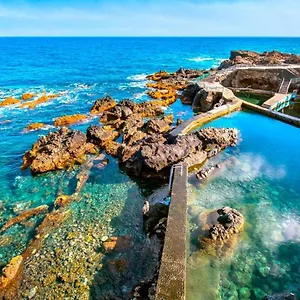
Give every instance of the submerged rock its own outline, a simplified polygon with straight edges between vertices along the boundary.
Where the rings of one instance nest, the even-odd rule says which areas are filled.
[[[229,207],[224,207],[222,208],[208,214],[205,221],[202,225],[201,232],[198,238],[202,249],[206,251],[209,254],[219,256],[227,255],[233,248],[236,242],[234,238],[235,235],[243,231],[244,227],[244,218],[242,214],[236,210]]]
[[[85,134],[77,130],[71,130],[65,127],[63,127],[58,131],[50,133],[46,136],[41,137],[32,147],[31,151],[27,151],[23,157],[24,162],[22,168],[23,170],[30,167],[32,174],[42,173],[59,169],[63,169],[71,167],[75,164],[80,164],[84,162],[86,158],[86,153],[90,153],[94,151],[93,146],[87,142]]]

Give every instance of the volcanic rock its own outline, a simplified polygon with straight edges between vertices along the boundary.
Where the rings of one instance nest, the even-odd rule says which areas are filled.
[[[71,130],[63,126],[59,131],[54,132],[42,137],[33,145],[31,150],[26,152],[23,158],[24,163],[21,169],[25,169],[30,166],[32,174],[34,174],[61,169],[69,168],[75,164],[80,164],[84,162],[86,153],[89,153],[95,149],[90,145],[92,144],[87,143],[85,134],[77,130]]]
[[[96,100],[91,110],[91,114],[98,114],[103,113],[103,112],[111,109],[117,105],[116,101],[110,96],[108,94],[106,97]]]

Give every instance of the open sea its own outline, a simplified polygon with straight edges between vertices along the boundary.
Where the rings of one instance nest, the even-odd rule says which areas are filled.
[[[79,113],[88,114],[95,100],[108,94],[119,101],[126,98],[139,102],[148,100],[145,75],[162,70],[173,72],[182,67],[186,68],[207,69],[218,66],[221,61],[228,58],[231,50],[243,49],[263,52],[272,50],[300,54],[300,38],[87,38],[0,38],[0,102],[9,96],[18,98],[27,91],[39,95],[43,93],[60,93],[59,97],[31,109],[12,106],[0,108],[0,226],[20,212],[43,204],[52,205],[60,190],[69,195],[74,191],[74,180],[81,167],[76,167],[70,172],[59,171],[32,177],[29,171],[21,171],[22,156],[39,137],[55,130],[53,120],[62,115]],[[192,282],[198,283],[201,273],[192,276],[190,299],[259,299],[266,294],[289,289],[299,294],[300,234],[300,191],[299,130],[286,124],[243,112],[215,122],[216,126],[241,126],[244,141],[236,152],[241,162],[225,177],[220,178],[202,191],[195,185],[196,204],[206,209],[214,209],[226,204],[235,205],[247,216],[247,230],[243,242],[232,262],[217,263],[216,276],[210,281],[215,284],[217,292],[201,298]],[[80,194],[80,201],[73,203],[71,216],[46,240],[43,248],[36,253],[26,265],[23,282],[20,288],[25,300],[31,292],[38,299],[127,299],[133,286],[142,280],[149,280],[154,273],[157,255],[145,237],[142,227],[142,207],[145,199],[158,185],[147,181],[133,180],[119,170],[117,162],[109,156],[109,163],[105,169],[92,168],[88,180]],[[16,225],[0,235],[0,268],[6,265],[11,258],[23,252],[34,233],[34,229],[41,221],[43,217],[34,217],[30,223]],[[101,255],[100,244],[107,236],[129,235],[135,246],[124,254]],[[183,119],[193,116],[190,106],[183,105],[178,100],[166,110]],[[25,133],[24,128],[32,122],[41,122],[47,125],[45,129]],[[90,124],[99,124],[98,118],[93,118],[83,124],[75,125],[70,127],[85,131]],[[268,238],[267,226],[275,227]],[[219,198],[216,194],[225,190],[226,194]],[[253,260],[260,260],[260,266],[254,266]],[[269,137],[264,138],[264,126]],[[194,252],[193,237],[190,246]],[[270,276],[280,276],[272,281]],[[264,284],[260,283],[263,278],[267,278]],[[273,152],[270,147],[279,148]],[[291,232],[285,229],[292,226]],[[288,139],[284,138],[286,132]]]

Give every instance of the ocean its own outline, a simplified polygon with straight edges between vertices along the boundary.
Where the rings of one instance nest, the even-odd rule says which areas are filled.
[[[23,155],[39,137],[55,130],[53,120],[59,116],[80,113],[85,114],[89,112],[95,100],[109,94],[118,101],[129,98],[138,103],[149,99],[146,93],[146,75],[162,70],[173,72],[182,67],[186,68],[207,69],[218,66],[221,61],[229,57],[231,50],[243,49],[257,51],[279,51],[300,54],[300,38],[128,38],[98,38],[94,37],[38,38],[0,38],[0,100],[10,97],[19,97],[27,91],[35,94],[50,93],[61,94],[58,98],[44,103],[33,109],[21,108],[14,106],[0,108],[0,225],[4,223],[19,212],[43,204],[52,205],[59,189],[68,195],[74,188],[74,179],[79,171],[80,166],[69,172],[59,171],[33,177],[28,170],[20,171]],[[157,257],[157,253],[153,254],[143,232],[141,210],[145,199],[156,186],[146,181],[131,179],[119,169],[116,161],[109,156],[110,162],[104,170],[92,169],[90,176],[81,193],[81,201],[72,204],[72,216],[46,240],[43,247],[26,266],[21,290],[30,291],[37,285],[37,296],[43,295],[47,298],[68,296],[72,298],[76,292],[93,297],[126,297],[133,286],[142,280],[148,280],[155,271],[155,265],[150,262]],[[34,234],[34,229],[41,221],[42,217],[35,217],[32,224],[16,225],[0,236],[0,267],[6,265],[9,260],[23,251]],[[135,246],[124,259],[128,268],[127,272],[111,272],[110,262],[121,258],[113,256],[99,257],[96,242],[90,243],[91,235],[97,242],[105,236],[131,235]],[[193,115],[190,107],[184,105],[178,100],[166,110],[183,119],[187,119]],[[43,130],[25,132],[24,128],[32,122],[41,122],[47,125]],[[84,123],[70,127],[85,131],[90,124],[99,124],[98,118],[93,118]],[[52,274],[76,274],[73,281],[62,276],[58,278]],[[76,237],[73,244],[71,236]],[[77,260],[70,259],[73,255]],[[77,285],[74,290],[74,280]]]

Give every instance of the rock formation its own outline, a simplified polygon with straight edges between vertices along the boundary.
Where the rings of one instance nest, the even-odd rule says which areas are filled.
[[[206,159],[215,155],[227,146],[234,146],[237,142],[239,132],[235,129],[226,129],[206,128],[197,132],[172,139],[159,134],[154,134],[139,141],[134,146],[121,146],[119,153],[120,162],[124,169],[130,174],[134,176],[140,176],[147,177],[151,176],[158,177],[168,177],[169,170],[172,165],[181,162],[185,162],[190,166],[203,163]]]
[[[32,131],[40,129],[44,127],[46,125],[43,123],[33,123],[28,125],[27,125],[25,129],[27,131]]]
[[[3,106],[7,106],[17,104],[21,102],[21,101],[16,99],[12,97],[9,97],[5,99],[1,102],[0,103],[0,107]]]
[[[54,126],[61,126],[59,127],[71,125],[80,122],[82,122],[88,119],[88,117],[87,115],[79,114],[75,114],[73,115],[66,115],[59,117],[54,120]]]
[[[251,51],[238,50],[236,51],[232,51],[229,59],[224,61],[220,64],[219,69],[223,69],[231,67],[237,65],[245,65],[249,66],[262,65],[272,65],[295,64],[300,64],[300,56],[292,54],[281,53],[277,51],[259,53]]]
[[[46,136],[41,137],[33,146],[31,150],[26,152],[23,158],[24,163],[21,169],[25,169],[30,166],[31,172],[34,174],[61,169],[69,168],[70,167],[77,163],[81,164],[85,161],[86,153],[94,153],[94,149],[93,144],[87,143],[85,134],[76,130],[71,130],[65,127],[63,127],[58,131],[50,133]]]
[[[208,214],[204,224],[202,224],[201,232],[198,238],[200,245],[201,249],[205,251],[209,254],[215,256],[220,256],[228,254],[230,250],[234,247],[235,235],[243,231],[244,227],[244,218],[242,214],[236,210],[229,207],[223,207],[222,209],[218,209],[216,212],[212,212]]]
[[[96,100],[91,110],[91,114],[99,114],[104,112],[105,111],[109,110],[114,107],[115,107],[117,103],[116,102],[113,98],[108,95],[108,96],[105,97],[100,99]]]

